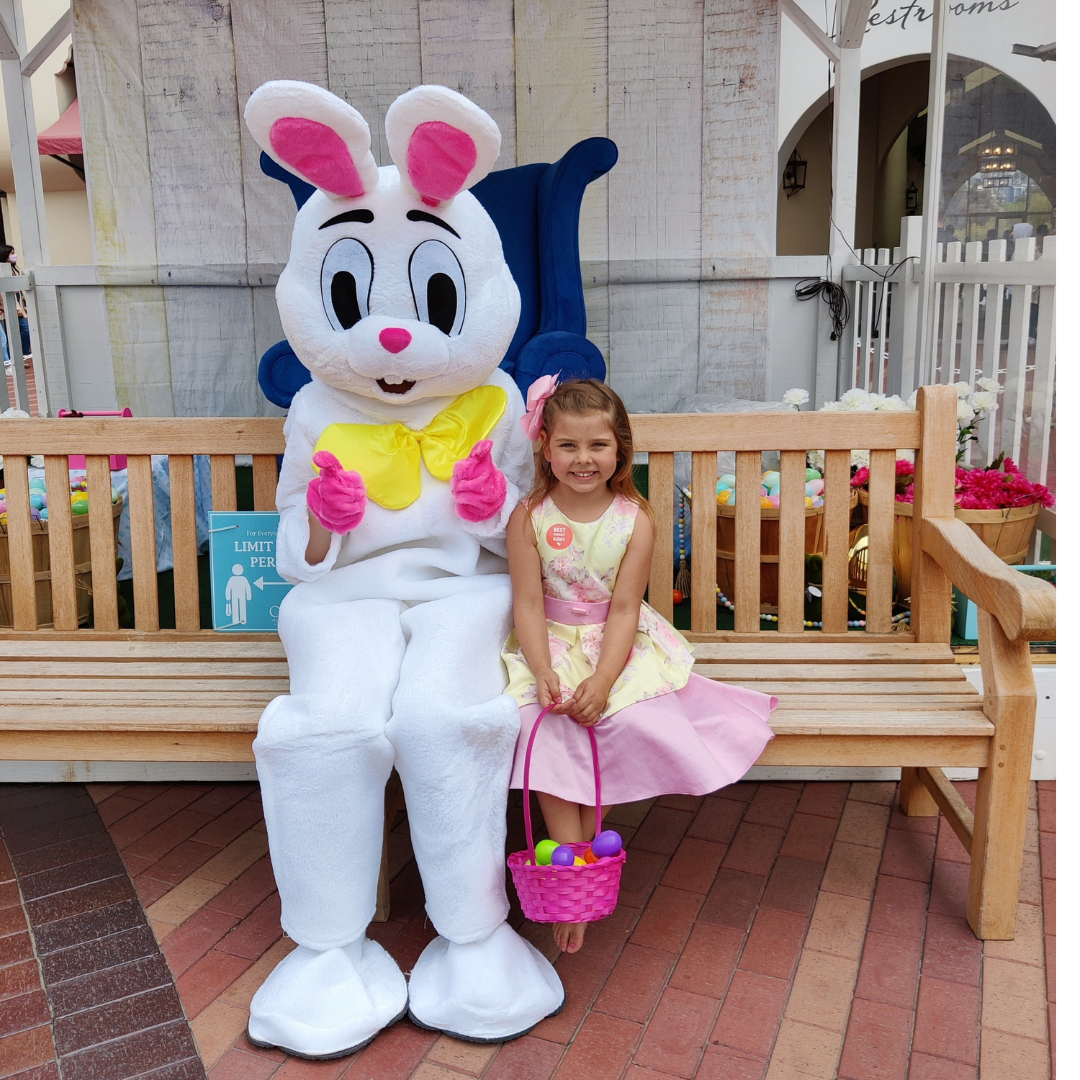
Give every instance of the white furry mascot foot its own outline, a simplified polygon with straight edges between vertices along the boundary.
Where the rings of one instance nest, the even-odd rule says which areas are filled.
[[[525,409],[514,383],[497,368],[516,328],[521,303],[493,222],[468,189],[491,170],[499,151],[500,133],[488,114],[449,88],[423,85],[399,97],[386,114],[386,136],[394,166],[376,167],[368,126],[352,107],[317,85],[271,81],[253,93],[244,115],[255,140],[278,164],[318,188],[296,215],[290,258],[276,289],[281,321],[291,346],[314,377],[294,398],[285,426],[287,446],[279,481],[277,567],[296,586],[282,602],[278,629],[289,660],[290,692],[266,707],[254,746],[284,929],[299,947],[276,967],[252,1001],[249,1034],[254,1042],[308,1057],[334,1057],[359,1048],[408,1009],[417,1023],[471,1040],[501,1040],[522,1034],[562,1006],[564,991],[551,965],[507,925],[504,858],[507,786],[520,719],[499,656],[513,613],[504,542],[506,522],[532,476],[531,449],[517,421]],[[392,767],[401,775],[428,913],[440,936],[422,954],[408,985],[388,953],[364,935],[374,912],[382,848],[384,787]]]

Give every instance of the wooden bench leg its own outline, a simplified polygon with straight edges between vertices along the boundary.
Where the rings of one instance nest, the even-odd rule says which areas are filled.
[[[392,771],[386,786],[384,808],[384,840],[377,892],[376,912],[373,921],[384,922],[389,919],[390,909],[390,889],[388,847],[389,837],[397,811],[404,808],[404,798],[400,779],[396,771]]]
[[[967,919],[976,936],[982,939],[1010,939],[1014,937],[1026,820],[1037,698],[1027,641],[1009,641],[995,618],[980,609],[978,633],[984,685],[985,712],[996,728],[990,744],[989,764],[979,772],[973,830]]]
[[[900,805],[908,817],[932,817],[938,814],[939,808],[931,793],[921,781],[916,767],[903,767],[901,771],[901,778],[898,792]]]

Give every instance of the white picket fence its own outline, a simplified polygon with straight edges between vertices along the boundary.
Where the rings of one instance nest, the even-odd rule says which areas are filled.
[[[916,326],[922,275],[918,259],[922,219],[910,216],[902,221],[900,246],[893,249],[867,249],[858,253],[862,262],[843,269],[843,281],[852,315],[841,341],[841,392],[854,387],[907,398],[918,385],[994,378],[1006,387],[998,409],[983,421],[968,460],[982,466],[1004,450],[1029,478],[1055,487],[1055,307],[1056,237],[1046,236],[1038,256],[1035,237],[1016,240],[1011,258],[1007,258],[1007,241],[938,244],[935,259],[936,320],[930,339],[934,346],[922,364],[916,358]]]

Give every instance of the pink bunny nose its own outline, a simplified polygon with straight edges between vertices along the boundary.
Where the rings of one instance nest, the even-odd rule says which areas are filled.
[[[379,339],[383,347],[390,352],[395,354],[405,349],[410,343],[412,339],[411,333],[403,328],[391,327],[384,329],[380,332]]]

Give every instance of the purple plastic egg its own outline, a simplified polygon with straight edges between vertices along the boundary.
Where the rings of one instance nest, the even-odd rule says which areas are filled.
[[[573,850],[569,845],[561,845],[552,852],[551,859],[551,865],[556,866],[573,866],[575,857]]]
[[[609,857],[618,855],[623,846],[621,835],[615,830],[604,830],[592,842],[591,846],[594,854],[598,857]]]

